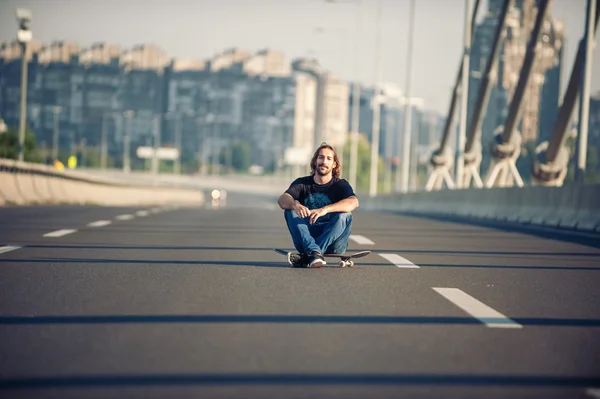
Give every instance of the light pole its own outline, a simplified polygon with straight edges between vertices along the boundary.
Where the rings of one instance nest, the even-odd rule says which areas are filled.
[[[32,33],[30,29],[30,25],[32,14],[30,10],[24,9],[17,9],[16,13],[19,29],[17,33],[17,37],[18,41],[21,45],[22,52],[21,71],[21,85],[19,131],[19,141],[18,160],[22,162],[24,159],[24,151],[27,98],[27,85],[28,63],[27,56],[28,44],[32,38]]]
[[[349,167],[349,182],[352,187],[356,188],[357,174],[358,143],[359,131],[360,105],[360,92],[361,90],[358,76],[359,72],[359,44],[361,29],[361,0],[324,0],[329,3],[356,3],[356,10],[354,54],[353,76],[354,80],[352,91],[351,138],[350,146]]]
[[[468,94],[470,53],[471,41],[471,25],[470,18],[471,0],[465,0],[464,46],[461,83],[461,99],[460,122],[456,152],[455,173],[455,182],[457,190],[463,188],[464,182],[464,158],[466,141],[467,121]]]
[[[59,154],[59,131],[60,113],[63,109],[59,106],[52,107],[53,119],[53,127],[52,150],[52,154],[53,162],[58,160]]]
[[[158,115],[155,115],[153,119],[153,138],[152,143],[153,147],[152,164],[151,168],[152,170],[152,174],[157,174],[159,171],[159,164],[158,151],[160,147],[160,119]]]
[[[212,138],[214,141],[211,146],[212,163],[211,168],[211,174],[215,175],[213,168],[217,167],[217,174],[220,174],[220,163],[219,156],[220,146],[219,139],[220,141],[219,135],[220,137],[219,122],[216,115],[213,125],[212,134]]]
[[[210,160],[209,156],[211,152],[212,142],[212,137],[208,137],[206,133],[206,128],[209,124],[211,127],[211,132],[214,128],[214,124],[215,116],[212,112],[206,115],[205,120],[203,132],[202,149],[202,166],[205,173],[202,174],[212,174],[212,165],[209,173],[209,164]]]
[[[174,118],[174,122],[175,126],[174,125],[175,135],[174,139],[175,143],[175,146],[178,152],[177,157],[174,162],[174,174],[179,175],[181,170],[182,144],[181,146],[182,136],[182,131],[181,133],[182,125],[181,117],[180,113],[175,112]]]
[[[407,52],[407,67],[405,87],[406,92],[405,97],[404,126],[404,132],[403,151],[401,173],[401,192],[404,193],[408,192],[410,159],[411,147],[411,129],[412,125],[411,116],[412,107],[411,94],[412,66],[412,56],[414,29],[415,11],[415,0],[411,0],[410,4],[409,21],[408,47]]]
[[[585,63],[583,69],[583,79],[581,85],[579,112],[579,127],[576,145],[577,155],[577,163],[575,173],[575,181],[583,184],[586,166],[589,115],[590,93],[593,49],[594,45],[594,17],[596,14],[597,0],[587,0],[586,26],[584,39],[585,47]]]
[[[373,100],[373,118],[372,129],[371,152],[370,176],[369,195],[370,197],[374,197],[377,195],[378,163],[380,124],[380,97],[379,90],[381,71],[381,47],[383,25],[381,22],[382,16],[383,0],[378,1],[377,25],[379,28],[377,34],[376,47],[375,88]]]
[[[125,132],[123,140],[123,172],[128,174],[131,170],[130,161],[130,147],[132,122],[133,110],[128,110],[123,113],[127,121]]]
[[[355,42],[354,61],[354,81],[352,94],[353,94],[352,112],[351,131],[352,129],[351,138],[349,165],[349,178],[351,186],[355,188],[356,186],[357,175],[358,147],[360,108],[360,85],[358,77],[359,71],[359,44],[361,21],[360,4],[361,6],[360,0],[357,1]]]
[[[102,114],[101,137],[101,144],[100,165],[102,170],[105,170],[107,166],[107,127],[106,118],[107,114],[105,112]]]
[[[7,129],[7,127],[3,119],[1,117],[0,120],[0,135],[6,133]],[[8,146],[8,139],[6,142],[7,145],[2,147],[1,150],[2,150],[2,154],[0,154],[0,157],[5,157],[7,156]]]
[[[181,142],[182,126],[183,122],[181,113],[175,110],[165,113],[165,119],[173,122],[174,138],[174,145],[178,153],[177,157],[174,159],[173,168],[173,174],[180,174],[181,166],[182,147]],[[185,116],[194,117],[196,113],[190,110],[185,112]]]

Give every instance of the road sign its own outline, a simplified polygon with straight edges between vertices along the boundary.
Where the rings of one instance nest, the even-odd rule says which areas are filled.
[[[175,148],[159,147],[156,152],[157,159],[163,159],[174,160],[179,157],[179,151]],[[138,158],[153,158],[154,154],[154,147],[143,146],[136,149],[136,154]]]

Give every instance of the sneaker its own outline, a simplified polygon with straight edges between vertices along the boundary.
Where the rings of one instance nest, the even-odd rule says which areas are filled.
[[[310,253],[309,262],[307,267],[312,268],[319,268],[326,265],[326,262],[324,258],[321,253],[315,251]]]
[[[288,263],[293,266],[291,267],[300,268],[306,268],[308,265],[308,257],[306,254],[292,253],[288,253]]]

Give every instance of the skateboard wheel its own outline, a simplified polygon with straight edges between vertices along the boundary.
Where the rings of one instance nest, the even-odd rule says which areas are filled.
[[[349,261],[348,263],[348,267],[354,267],[354,262],[353,261]]]
[[[340,267],[345,267],[346,265],[344,261],[340,261],[339,264]]]

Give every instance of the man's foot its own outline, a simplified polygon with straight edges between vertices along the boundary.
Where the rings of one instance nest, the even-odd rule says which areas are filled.
[[[308,267],[308,257],[306,254],[292,253],[288,253],[288,263],[293,266],[291,267],[300,268],[304,268]]]
[[[326,265],[326,262],[324,258],[321,253],[314,251],[310,254],[308,266],[306,267],[313,268],[319,268]]]

